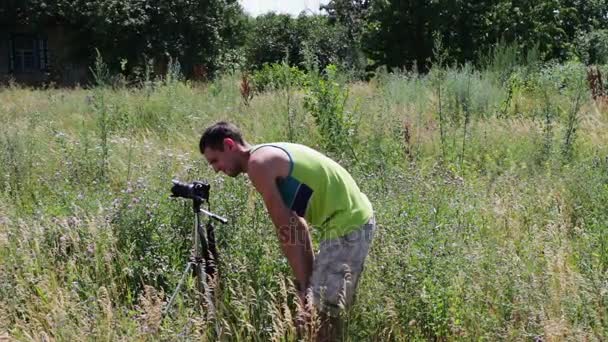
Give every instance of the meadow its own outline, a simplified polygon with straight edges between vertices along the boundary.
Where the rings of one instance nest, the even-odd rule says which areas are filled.
[[[282,66],[268,72],[265,91],[246,92],[239,74],[227,74],[205,84],[193,84],[170,74],[129,88],[97,78],[98,86],[72,89],[33,89],[10,84],[0,91],[0,339],[50,341],[95,340],[171,340],[296,341],[293,319],[296,298],[290,272],[261,199],[244,176],[232,179],[213,172],[198,151],[198,139],[206,126],[223,118],[240,126],[249,142],[292,141],[315,147],[342,163],[353,175],[374,206],[378,228],[360,285],[356,305],[348,312],[344,341],[488,340],[602,341],[608,334],[608,106],[605,101],[591,99],[585,66],[579,63],[502,65],[498,59],[486,68],[438,66],[425,75],[412,72],[379,72],[368,82],[350,82],[348,74],[334,69],[304,75]],[[229,225],[216,225],[221,281],[214,316],[197,306],[190,279],[169,316],[161,312],[180,278],[191,247],[192,214],[189,202],[169,198],[172,179],[208,181],[211,185],[211,210],[230,219]]]

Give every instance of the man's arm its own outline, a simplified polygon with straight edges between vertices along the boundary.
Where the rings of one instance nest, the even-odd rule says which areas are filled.
[[[307,225],[304,219],[299,217],[283,203],[280,193],[276,184],[276,172],[277,168],[272,165],[270,160],[266,159],[259,160],[250,160],[248,167],[248,171],[249,177],[256,189],[262,196],[272,221],[276,228],[281,248],[289,263],[297,280],[302,292],[308,285],[309,279],[312,274],[313,261],[314,259],[311,240]]]

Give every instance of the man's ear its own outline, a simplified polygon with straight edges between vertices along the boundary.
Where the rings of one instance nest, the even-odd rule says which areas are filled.
[[[228,148],[228,150],[233,150],[236,144],[234,140],[230,138],[224,138],[223,143],[225,148]]]

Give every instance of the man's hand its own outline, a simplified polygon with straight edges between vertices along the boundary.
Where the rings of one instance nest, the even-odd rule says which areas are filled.
[[[287,162],[275,154],[259,151],[249,160],[247,173],[255,188],[262,196],[272,221],[276,228],[281,248],[289,263],[300,286],[304,289],[308,287],[309,279],[312,274],[313,259],[314,259],[310,234],[305,220],[297,215],[284,204],[278,189],[276,181],[282,168],[280,163]]]

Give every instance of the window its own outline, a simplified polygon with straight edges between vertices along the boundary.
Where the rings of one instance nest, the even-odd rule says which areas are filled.
[[[10,43],[10,67],[12,72],[28,72],[43,71],[48,69],[48,61],[47,40],[44,38],[40,38],[33,35],[16,34],[11,36]]]

